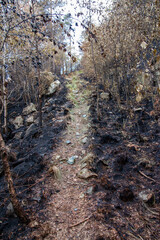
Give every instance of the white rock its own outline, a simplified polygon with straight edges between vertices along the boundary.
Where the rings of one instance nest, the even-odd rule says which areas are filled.
[[[61,156],[59,155],[57,155],[56,158],[56,160],[60,160]]]
[[[27,117],[25,121],[26,121],[26,123],[28,126],[32,124],[33,122],[34,124],[34,118],[32,114],[31,116]]]
[[[147,45],[147,43],[143,41],[141,44],[141,47],[144,49],[146,49]]]
[[[109,93],[105,92],[103,92],[100,94],[100,98],[104,100],[108,101],[110,97],[109,98]]]
[[[155,201],[155,197],[153,192],[150,190],[145,190],[139,193],[139,198],[146,203],[152,204],[153,205]]]
[[[85,144],[87,143],[88,138],[86,136],[83,140],[82,138],[82,143]]]
[[[92,195],[94,190],[94,187],[92,186],[88,188],[86,192],[88,195]]]
[[[59,80],[55,80],[57,81],[52,82],[49,87],[47,92],[46,95],[50,95],[56,92],[58,89],[60,85],[60,81]]]
[[[23,115],[27,115],[33,112],[36,112],[36,108],[35,104],[31,103],[30,105],[23,109]]]
[[[97,174],[96,174],[92,172],[88,169],[87,168],[83,168],[83,170],[82,168],[78,174],[78,177],[83,179],[87,179],[91,177],[97,177]]]
[[[39,226],[39,223],[37,221],[33,221],[29,223],[29,227],[33,228]]]
[[[12,205],[11,201],[7,207],[6,214],[10,216],[14,214],[14,212],[13,203]]]
[[[19,116],[15,118],[12,122],[14,125],[16,129],[17,129],[23,126],[23,120],[22,116]]]
[[[84,192],[83,194],[82,192],[79,197],[81,199],[83,199],[85,196]]]

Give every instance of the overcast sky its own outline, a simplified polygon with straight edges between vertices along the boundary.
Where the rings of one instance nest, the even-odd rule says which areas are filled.
[[[75,33],[72,33],[73,39],[75,50],[77,52],[79,51],[78,44],[79,40],[80,42],[82,31],[85,29],[81,26],[80,22],[87,19],[88,18],[89,20],[89,11],[85,5],[87,4],[87,1],[81,0],[66,0],[66,4],[65,7],[63,7],[64,12],[67,14],[67,13],[71,13],[72,17],[75,18],[75,21],[73,24],[73,28],[75,29]],[[91,1],[91,8],[92,10],[91,15],[92,21],[96,24],[98,24],[102,19],[98,13],[97,14],[96,9],[100,9],[101,11],[101,15],[106,13],[105,12],[106,8],[108,8],[110,5],[112,1],[113,0],[93,0],[95,1]],[[84,14],[78,18],[77,15],[79,13],[81,12]],[[75,27],[76,22],[78,23],[78,26]],[[77,22],[76,19],[78,20]],[[77,3],[78,2],[80,3]]]

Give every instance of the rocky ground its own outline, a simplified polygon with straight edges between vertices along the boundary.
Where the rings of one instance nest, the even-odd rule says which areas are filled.
[[[100,102],[101,119],[97,119],[96,107],[96,97],[89,83],[76,73],[75,73],[66,80],[62,79],[59,91],[51,97],[47,97],[44,101],[43,112],[44,125],[40,130],[37,125],[36,111],[29,116],[24,116],[23,124],[12,132],[12,138],[5,139],[7,143],[17,154],[17,162],[10,161],[15,186],[18,197],[26,211],[32,220],[28,226],[21,224],[16,216],[10,203],[6,184],[4,180],[3,169],[1,169],[0,188],[0,239],[45,239],[66,240],[70,239],[89,240],[93,239],[98,240],[108,239],[115,240],[124,239],[129,240],[140,239],[151,240],[160,239],[159,226],[160,197],[159,192],[159,162],[160,158],[159,141],[159,103],[155,101],[155,106],[150,98],[128,110],[124,104],[120,108],[109,94],[102,94]],[[26,121],[33,115],[35,121],[31,124]]]

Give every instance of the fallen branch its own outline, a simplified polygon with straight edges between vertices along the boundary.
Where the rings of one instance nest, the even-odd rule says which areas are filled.
[[[150,177],[146,175],[142,172],[140,171],[138,171],[141,175],[152,181],[157,182],[155,180]]]
[[[152,211],[151,208],[150,210],[144,202],[143,205],[148,211],[154,215],[159,216],[160,216],[160,213]],[[155,210],[156,210],[156,209],[155,208]]]
[[[70,228],[75,227],[89,220],[92,216],[93,215],[89,216],[90,217],[86,218],[79,222],[68,227]]]

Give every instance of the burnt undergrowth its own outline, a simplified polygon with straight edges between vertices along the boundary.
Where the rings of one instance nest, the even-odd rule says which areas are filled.
[[[125,103],[118,106],[117,102],[113,99],[106,101],[100,99],[99,103],[100,115],[100,121],[97,117],[96,104],[96,94],[92,94],[90,102],[90,107],[92,139],[92,148],[95,155],[95,159],[93,165],[93,169],[98,175],[98,179],[94,182],[95,186],[95,198],[97,195],[97,218],[102,219],[107,225],[116,230],[117,234],[117,239],[159,239],[160,235],[159,230],[159,214],[160,198],[159,196],[160,190],[159,186],[160,182],[159,176],[160,158],[160,152],[159,148],[160,144],[159,132],[160,128],[159,121],[159,100],[154,100],[151,98],[146,98],[140,103],[136,103],[128,108]],[[105,232],[103,238],[105,240]],[[100,193],[103,193],[102,198]]]
[[[67,125],[67,115],[69,111],[68,109],[72,107],[72,103],[68,101],[66,97],[67,93],[67,89],[65,85],[66,80],[61,78],[61,89],[55,94],[45,99],[43,103],[43,127],[39,128],[36,120],[29,126],[23,126],[16,130],[11,124],[9,127],[11,131],[8,136],[4,136],[7,147],[8,146],[15,152],[17,157],[16,162],[11,158],[9,163],[11,168],[12,175],[18,199],[31,219],[38,218],[40,222],[44,218],[41,213],[41,209],[45,208],[46,201],[52,194],[56,194],[57,189],[48,190],[44,187],[49,175],[47,166],[51,159],[51,154],[55,151],[57,146],[60,144],[63,137],[63,132]],[[10,204],[10,200],[7,186],[4,177],[3,169],[0,176],[0,239],[6,240],[11,239],[25,239],[25,235],[32,230],[31,228],[22,224],[16,216]],[[20,103],[17,108],[16,103],[9,106],[9,113],[15,117],[21,114],[23,110],[19,107],[24,105]],[[40,190],[36,195],[34,190],[35,186]],[[19,138],[16,137],[18,133],[21,133]],[[1,168],[2,169],[2,163],[0,159]],[[38,120],[38,113],[36,118]]]

